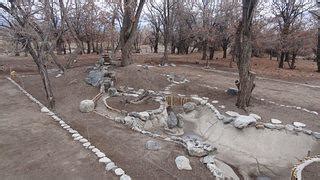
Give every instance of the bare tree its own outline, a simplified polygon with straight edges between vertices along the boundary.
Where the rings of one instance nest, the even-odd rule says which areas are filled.
[[[320,74],[320,14],[319,10],[320,6],[320,2],[318,0],[317,2],[317,7],[318,7],[317,11],[310,11],[310,13],[312,13],[315,17],[317,20],[317,38],[318,36],[317,41],[316,57],[317,67],[317,72],[319,72]]]
[[[133,63],[133,61],[131,55],[132,47],[134,39],[134,37],[136,33],[138,24],[143,7],[145,3],[145,0],[139,0],[139,2],[132,0],[124,0],[123,8],[124,10],[123,17],[122,26],[120,34],[120,43],[122,56],[121,63],[122,66],[126,66]]]
[[[236,105],[240,108],[245,109],[248,105],[249,107],[252,92],[254,85],[255,73],[251,72],[251,55],[252,51],[251,38],[252,31],[251,31],[253,16],[258,0],[242,0],[242,19],[239,24],[236,35],[237,35],[236,40],[236,52],[237,64],[239,72],[240,81],[239,92]]]
[[[53,94],[52,89],[47,70],[48,55],[53,55],[53,50],[56,45],[55,43],[59,37],[52,38],[51,35],[52,29],[50,29],[50,17],[46,15],[49,11],[49,5],[48,1],[42,4],[43,6],[38,9],[32,2],[26,2],[10,1],[8,6],[0,2],[0,8],[4,10],[7,14],[8,13],[11,19],[10,23],[12,24],[10,30],[15,32],[19,39],[18,41],[22,43],[27,51],[29,52],[37,66],[40,75],[43,82],[48,102],[50,107],[53,108],[55,107],[55,99]],[[43,22],[41,25],[37,23],[35,16],[37,16],[39,11],[44,17]]]

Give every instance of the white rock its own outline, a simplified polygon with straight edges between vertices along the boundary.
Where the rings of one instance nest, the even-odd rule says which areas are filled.
[[[271,123],[276,124],[281,124],[282,122],[280,120],[276,119],[271,119]]]
[[[102,158],[101,159],[100,157],[99,162],[104,163],[106,164],[111,162],[111,160],[109,158],[105,157]]]
[[[107,164],[105,168],[107,172],[108,171],[109,171],[117,167],[113,162],[111,162]]]
[[[85,142],[87,143],[83,143],[83,146],[87,148],[88,147],[92,144],[89,142]]]
[[[240,114],[236,112],[232,111],[228,111],[224,113],[226,113],[226,114],[232,117],[236,117],[241,115]]]
[[[96,155],[100,158],[105,157],[105,154],[99,151],[99,152],[96,153]]]
[[[219,101],[217,100],[213,100],[212,103],[215,104],[219,103]]]
[[[94,149],[95,147],[96,146],[92,146],[92,145],[87,148],[89,149]]]
[[[62,76],[62,75],[63,74],[59,74],[54,77],[58,78]]]
[[[177,157],[176,157],[175,161],[176,165],[179,170],[192,170],[192,166],[191,168],[189,159],[184,156],[179,156]]]
[[[79,137],[74,138],[74,140],[78,141],[84,137],[81,136],[77,136]]]
[[[131,177],[125,174],[123,174],[120,178],[120,180],[131,180]]]
[[[41,112],[44,113],[49,113],[50,112],[48,108],[44,107],[42,109],[41,107]]]
[[[68,125],[67,125],[63,127],[63,129],[67,129],[71,127]]]
[[[259,115],[251,113],[251,114],[248,115],[252,117],[253,117],[257,120],[261,120],[262,119]]]
[[[79,134],[73,134],[72,137],[76,138],[77,137],[82,136]]]
[[[94,101],[90,100],[85,100],[81,101],[79,106],[80,112],[86,113],[89,112],[93,111],[95,106]]]
[[[99,149],[95,148],[93,148],[92,151],[93,152],[95,153],[101,151]]]
[[[202,164],[203,163],[206,164],[210,163],[214,163],[215,161],[215,156],[213,155],[208,155],[204,157],[201,159]]]
[[[144,111],[145,112],[139,112],[140,119],[145,120],[143,121],[149,120],[149,116],[150,117],[149,113]]]
[[[88,140],[84,138],[82,139],[80,139],[79,142],[84,143],[88,142]]]
[[[114,170],[115,174],[118,176],[120,176],[124,174],[124,171],[120,168],[118,168]]]
[[[306,124],[299,122],[293,122],[293,125],[296,127],[306,127]]]
[[[247,127],[249,124],[256,123],[256,119],[251,116],[240,115],[238,116],[237,116],[233,123],[233,125],[237,128],[241,129]]]
[[[225,106],[223,105],[218,106],[223,109],[225,109]]]

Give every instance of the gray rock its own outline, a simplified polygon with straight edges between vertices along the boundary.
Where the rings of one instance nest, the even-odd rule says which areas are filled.
[[[182,115],[181,114],[177,114],[177,121],[178,119],[177,127],[182,128],[183,128],[184,124],[184,119]]]
[[[148,120],[150,121],[146,121],[145,125],[142,127],[146,130],[150,130],[153,126],[152,121]]]
[[[176,157],[175,161],[176,165],[179,170],[192,170],[192,166],[191,168],[189,159],[184,156],[179,156],[177,157]]]
[[[311,135],[312,133],[312,131],[308,129],[304,129],[303,127],[302,132],[308,135]]]
[[[80,112],[86,113],[89,112],[93,111],[95,106],[94,101],[90,100],[84,100],[80,102],[79,108]]]
[[[222,120],[222,121],[224,124],[228,124],[234,121],[235,118],[233,117],[224,117]]]
[[[316,139],[320,139],[320,133],[318,132],[312,132],[312,134]]]
[[[240,114],[236,112],[232,111],[228,111],[224,113],[226,113],[226,114],[232,117],[236,117],[241,115]]]
[[[156,141],[148,140],[150,141],[147,141],[145,145],[146,149],[150,150],[154,150],[155,151],[161,149],[161,148],[160,144]]]
[[[193,111],[195,109],[196,105],[194,102],[188,102],[184,104],[183,107],[184,111],[187,113]]]
[[[251,116],[255,118],[257,120],[261,120],[262,119],[261,116],[260,116],[256,114],[251,113],[251,114],[248,115]]]
[[[202,164],[203,163],[206,164],[210,163],[214,163],[215,161],[215,156],[213,155],[208,155],[204,157],[201,159]]]
[[[125,174],[123,174],[120,178],[120,180],[131,180],[131,177]]]
[[[101,84],[100,91],[100,92],[104,93],[108,92],[108,89],[114,86],[114,85],[113,81],[109,78],[105,78]]]
[[[173,111],[169,111],[168,113],[167,122],[168,126],[170,129],[176,127],[178,123],[177,117],[176,116],[174,112]]]
[[[289,124],[287,124],[286,126],[285,124],[285,129],[289,131],[294,131],[294,126]]]
[[[264,126],[269,129],[275,129],[275,124],[267,123],[265,123]]]
[[[237,116],[233,123],[233,124],[236,128],[241,129],[246,127],[251,124],[255,124],[256,123],[256,119],[250,116],[240,115],[241,116]]]
[[[79,142],[84,143],[88,142],[88,140],[84,138],[82,139],[80,139]]]
[[[284,125],[278,124],[273,125],[275,126],[275,129],[280,130],[284,129],[286,127]]]
[[[234,96],[236,96],[238,93],[238,89],[233,88],[229,88],[228,90],[227,88],[227,92],[226,90],[227,94]]]
[[[111,97],[116,95],[117,93],[117,89],[113,87],[112,87],[108,89],[108,93],[110,97],[111,95]]]
[[[116,168],[117,166],[113,163],[115,162],[111,162],[107,164],[105,168],[107,172],[108,171],[109,171]]]
[[[302,128],[300,127],[296,127],[295,126],[294,131],[299,132],[303,131],[302,130]]]
[[[104,72],[103,72],[99,70],[91,70],[85,79],[86,83],[87,83],[93,86],[97,87],[102,83],[104,75]]]

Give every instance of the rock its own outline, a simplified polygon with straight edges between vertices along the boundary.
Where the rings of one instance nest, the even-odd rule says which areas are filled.
[[[102,83],[104,75],[104,72],[97,70],[91,70],[85,79],[86,83],[87,83],[93,86],[97,87]]]
[[[48,108],[44,107],[42,109],[41,107],[41,112],[44,113],[49,113],[50,112]]]
[[[223,105],[219,105],[221,106],[217,106],[220,107],[221,109],[225,109],[225,106]]]
[[[58,78],[62,76],[63,75],[59,73],[60,74],[58,74],[54,77]]]
[[[148,112],[144,111],[145,112],[139,112],[138,115],[139,113],[139,118],[144,121],[146,121],[150,119],[150,114]]]
[[[105,157],[105,154],[99,151],[99,152],[96,153],[96,155],[100,158]]]
[[[179,156],[177,157],[176,157],[175,161],[176,165],[179,170],[192,170],[192,166],[191,168],[189,159],[184,156]]]
[[[80,107],[79,105],[80,112],[86,113],[89,112],[93,111],[95,106],[94,101],[90,100],[84,100],[80,102]]]
[[[150,130],[153,126],[152,121],[148,120],[150,121],[146,121],[145,125],[142,127],[146,130]]]
[[[72,137],[75,138],[81,136],[80,134],[73,134]]]
[[[302,130],[302,128],[300,127],[294,127],[294,131],[299,132],[303,131]]]
[[[194,102],[188,102],[183,105],[184,112],[188,113],[189,112],[193,111],[195,109],[196,105]]]
[[[83,143],[83,146],[87,148],[92,144],[89,142],[85,142],[87,143]]]
[[[214,100],[213,99],[212,104],[216,104],[220,102],[218,100]]]
[[[106,164],[111,162],[111,160],[109,158],[105,157],[102,158],[101,159],[100,157],[99,162],[104,163]]]
[[[168,126],[170,129],[176,127],[178,123],[177,117],[176,116],[173,111],[169,111],[168,113],[167,122]]]
[[[201,159],[202,164],[203,163],[206,164],[210,163],[214,163],[215,161],[215,156],[213,155],[208,155],[204,157]]]
[[[84,137],[81,136],[79,136],[73,139],[76,141],[78,141]]]
[[[255,124],[256,123],[256,119],[250,116],[240,115],[238,116],[237,116],[233,123],[233,125],[237,128],[241,129],[246,127],[251,124]]]
[[[111,162],[107,164],[105,168],[107,170],[105,171],[109,171],[117,167],[114,163],[115,162]]]
[[[251,114],[248,115],[252,117],[253,117],[257,120],[261,120],[262,119],[259,115],[251,113]]]
[[[118,176],[120,176],[124,174],[124,171],[120,168],[118,168],[114,170],[115,174]]]
[[[116,95],[117,93],[117,89],[113,87],[112,87],[108,89],[108,93],[110,97],[111,95],[111,97]]]
[[[241,115],[240,114],[236,112],[232,111],[228,111],[224,113],[226,113],[226,114],[232,117],[236,117]]]
[[[308,129],[302,129],[302,132],[308,135],[311,135],[312,133],[312,131]]]
[[[131,180],[131,177],[125,174],[123,174],[120,178],[120,180]]]
[[[281,124],[282,122],[280,120],[276,119],[271,119],[271,123],[276,124]]]
[[[147,141],[145,145],[146,149],[150,150],[154,150],[155,151],[161,149],[161,148],[160,144],[156,141],[148,140],[150,141]]]
[[[296,127],[302,127],[300,128],[305,127],[306,127],[306,124],[299,122],[293,122],[293,125]]]
[[[80,139],[79,142],[84,143],[88,142],[88,140],[84,138],[82,139]]]
[[[236,119],[233,117],[224,117],[223,119],[222,117],[222,121],[224,124],[228,124],[234,121]]]
[[[238,89],[232,88],[230,88],[226,90],[227,94],[229,95],[236,96],[238,93]]]
[[[285,124],[285,129],[289,131],[293,131],[294,130],[294,126],[289,124],[287,124],[286,126]]]
[[[178,119],[177,127],[182,128],[183,128],[184,124],[184,119],[182,115],[181,114],[177,114],[177,121]]]
[[[276,124],[274,125],[275,129],[280,130],[284,129],[286,127],[284,125],[280,124]]]
[[[95,148],[94,149],[93,147],[92,152],[96,153],[100,151],[99,149]]]
[[[275,129],[275,124],[269,123],[265,123],[264,126],[269,129]]]
[[[312,134],[316,139],[320,139],[320,133],[318,132],[312,132]]]
[[[208,162],[207,167],[210,171],[211,172],[213,173],[213,176],[217,177],[218,179],[222,178],[221,179],[223,178],[223,174],[221,170],[214,164],[213,163],[209,163]]]
[[[113,82],[110,78],[105,78],[101,84],[100,91],[101,93],[105,93],[109,91],[107,90],[112,87],[113,87],[114,83]]]
[[[265,127],[263,123],[256,123],[255,127],[258,129],[264,129]]]

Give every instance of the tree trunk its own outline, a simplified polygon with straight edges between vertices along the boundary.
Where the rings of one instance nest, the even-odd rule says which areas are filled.
[[[61,37],[57,40],[56,50],[57,48],[57,54],[60,55],[62,54],[64,47],[64,43]]]
[[[122,60],[121,62],[121,66],[125,66],[129,65],[133,63],[133,61],[131,57],[131,48],[130,48],[126,46],[124,46],[121,51],[122,52],[121,55]]]
[[[215,51],[213,47],[208,48],[210,49],[210,53],[209,58],[211,61],[214,57],[214,51]]]
[[[207,43],[208,45],[207,40],[204,40],[203,43],[202,48],[203,46],[202,59],[202,60],[206,60],[207,58]]]
[[[224,46],[223,49],[223,58],[226,58],[227,56],[227,47]]]
[[[279,63],[279,67],[278,65],[279,68],[284,68],[284,64],[285,54],[284,52],[281,52]]]
[[[90,41],[87,41],[87,54],[90,54],[91,50],[91,45]]]
[[[251,39],[251,35],[252,31],[251,30],[253,14],[255,8],[258,0],[242,0],[242,20],[239,25],[237,30],[236,37],[236,44],[237,52],[236,50],[237,64],[239,73],[240,81],[239,91],[236,105],[240,108],[244,109],[250,105],[251,95],[254,88],[255,73],[250,71],[251,67],[251,56],[252,50]]]
[[[19,42],[17,41],[15,41],[15,47],[14,52],[15,50],[15,56],[20,56],[19,47]]]

